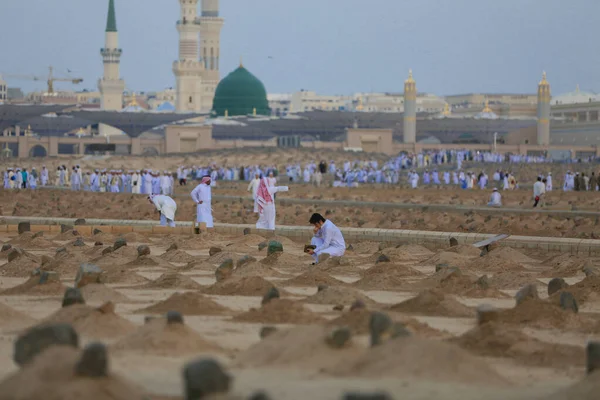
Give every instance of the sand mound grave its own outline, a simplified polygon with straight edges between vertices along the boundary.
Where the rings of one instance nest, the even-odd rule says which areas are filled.
[[[246,245],[255,248],[261,243],[266,241],[267,240],[263,237],[259,235],[253,234],[248,234],[250,235],[245,235],[241,237],[234,239],[233,244],[242,245]]]
[[[495,272],[508,271],[514,272],[517,271],[524,271],[525,267],[521,263],[517,262],[507,259],[502,258],[491,253],[488,253],[487,255],[473,260],[465,266],[465,269],[475,271]]]
[[[9,262],[1,266],[0,267],[0,276],[11,277],[27,277],[31,275],[32,271],[40,266],[40,262],[35,257],[31,257],[26,254]]]
[[[458,345],[464,349],[481,356],[492,357],[505,357],[515,359],[527,365],[546,367],[562,367],[566,365],[582,366],[585,360],[584,348],[570,345],[546,343],[530,337],[518,329],[493,322],[475,327],[457,338],[450,339],[449,341]]]
[[[314,324],[324,322],[323,318],[307,309],[300,303],[287,299],[274,299],[259,308],[253,308],[246,312],[236,315],[232,320],[238,322],[260,323],[283,324]]]
[[[223,252],[221,252],[217,253],[207,259],[206,258],[206,262],[214,265],[217,266],[221,264],[225,261],[229,259],[234,260],[236,260],[240,257],[234,253],[221,251]]]
[[[104,303],[110,301],[117,303],[131,302],[131,299],[116,290],[109,287],[103,284],[94,283],[86,285],[80,289],[83,296],[86,302],[91,303]]]
[[[457,267],[461,268],[469,264],[473,257],[466,256],[464,255],[446,251],[441,251],[421,262],[419,265],[426,266],[435,266],[439,264],[445,264],[452,267]]]
[[[91,262],[103,267],[107,266],[108,267],[119,265],[124,265],[129,263],[137,258],[137,250],[130,246],[124,246],[114,251],[91,260]]]
[[[357,300],[361,300],[366,305],[370,307],[376,306],[379,304],[372,299],[358,291],[348,287],[337,287],[328,287],[305,299],[303,301],[310,304],[317,304],[340,305],[349,306]]]
[[[415,297],[392,306],[389,309],[393,311],[410,314],[433,316],[456,317],[472,317],[475,315],[473,310],[459,302],[450,295],[436,289],[424,291],[420,293]]]
[[[251,276],[249,277],[233,277],[214,284],[202,290],[202,292],[206,294],[217,295],[242,296],[262,296],[271,288],[275,286],[270,282],[261,277],[255,276]],[[282,291],[279,292],[283,295]]]
[[[542,265],[552,268],[549,270],[544,272],[541,276],[554,278],[555,277],[569,277],[581,274],[584,266],[589,259],[570,254],[561,254],[548,258],[541,262]]]
[[[181,263],[187,263],[192,262],[196,260],[196,258],[182,250],[172,250],[165,253],[159,256],[163,260],[170,262]]]
[[[40,275],[37,276],[31,276],[28,280],[23,283],[0,292],[0,295],[10,295],[14,296],[18,295],[37,296],[62,296],[67,288],[61,282],[55,279],[50,279],[45,283],[40,284]]]
[[[474,246],[470,244],[460,244],[460,245],[452,247],[447,248],[443,251],[447,252],[451,252],[456,253],[460,255],[468,257],[473,258],[479,257],[481,253],[481,249],[477,248]]]
[[[144,284],[150,282],[151,280],[129,269],[125,269],[118,267],[107,269],[105,267],[103,275],[103,282],[107,284],[131,285],[135,285]]]
[[[497,317],[497,322],[508,324],[513,324],[541,329],[562,329],[571,331],[588,332],[594,332],[598,330],[598,322],[587,317],[563,310],[560,306],[552,302],[536,299],[529,299],[510,309],[502,310]]]
[[[600,277],[596,276],[590,276],[585,278],[581,281],[571,286],[566,290],[572,293],[575,298],[580,305],[588,301],[597,301],[600,297]],[[555,293],[552,297],[560,297],[560,292]]]
[[[513,289],[515,290],[520,288],[527,284],[535,282],[539,286],[546,285],[536,280],[536,275],[531,273],[525,272],[501,271],[493,274],[489,278],[489,282],[492,287],[499,289]]]
[[[284,274],[267,265],[262,264],[258,262],[253,262],[237,268],[233,271],[234,276],[246,277],[253,276],[269,277],[282,278],[288,278],[291,276],[288,274]]]
[[[130,268],[143,267],[155,267],[168,268],[172,268],[172,265],[168,262],[158,257],[148,255],[137,257],[137,258],[123,265]]]
[[[279,268],[282,269],[294,269],[294,267],[301,267],[305,269],[309,266],[310,262],[309,261],[313,259],[306,256],[300,256],[287,253],[283,252],[277,252],[260,260],[261,264]]]
[[[175,266],[174,265],[173,270],[178,271],[192,271],[190,270],[207,271],[214,272],[216,267],[213,265],[205,261],[194,261],[182,266]]]
[[[399,277],[418,277],[423,276],[423,273],[414,269],[404,265],[400,265],[392,263],[381,263],[360,272],[362,277],[367,277],[375,275],[391,275]]]
[[[349,360],[359,355],[361,350],[349,343],[344,348],[334,349],[328,346],[325,341],[328,334],[332,329],[322,326],[311,325],[307,326],[299,326],[275,332],[240,354],[236,357],[235,366],[245,368],[272,367],[305,367],[315,371],[322,368],[331,367],[344,360]]]
[[[393,273],[388,274],[377,274],[366,276],[351,284],[352,287],[362,290],[387,290],[391,291],[396,290],[401,290],[410,285],[408,278],[404,274],[396,275]]]
[[[95,308],[88,305],[81,304],[77,304],[62,308],[40,322],[40,325],[48,324],[61,323],[71,324],[80,335],[91,338],[115,338],[129,333],[135,330],[135,325],[115,313],[114,306],[110,302],[101,307]]]
[[[154,280],[136,288],[145,289],[171,289],[194,290],[198,290],[204,287],[192,279],[186,276],[176,273],[170,272],[163,274],[155,280]]]
[[[176,311],[184,315],[225,315],[229,314],[231,310],[215,302],[208,297],[196,292],[188,292],[186,293],[175,293],[168,298],[144,309],[137,310],[136,313],[157,314],[164,314],[170,311]]]
[[[487,362],[476,357],[455,345],[413,336],[391,340],[381,345],[367,350],[360,356],[352,360],[347,360],[338,364],[329,371],[336,376],[357,376],[367,378],[391,377],[398,378],[412,378],[444,382],[451,382],[469,384],[496,384],[501,385],[507,383]]]
[[[350,328],[355,334],[362,335],[369,333],[369,324],[372,311],[364,308],[359,308],[343,313],[338,317],[327,322],[327,325],[331,326],[346,327]],[[391,314],[390,317],[396,322],[402,322],[409,331],[415,335],[423,337],[440,337],[444,335],[443,333],[431,327],[412,318],[408,317]]]
[[[121,237],[125,239],[128,243],[147,243],[149,242],[149,238],[145,235],[137,232],[131,232],[121,235],[119,235],[118,238]]]
[[[14,246],[21,247],[29,249],[45,249],[54,248],[58,246],[57,244],[47,239],[42,236],[34,237],[35,234],[31,232],[24,232],[24,233],[13,239],[7,242]]]
[[[145,395],[141,389],[121,378],[111,374],[100,379],[94,379],[83,377],[78,377],[73,371],[81,356],[81,351],[72,347],[62,346],[53,346],[44,351],[35,358],[32,363],[12,374],[0,383],[0,399],[5,400],[40,399],[51,399],[74,400],[82,398],[82,392],[86,400],[143,400]]]
[[[353,243],[351,244],[353,249],[351,253],[358,254],[366,254],[371,255],[374,253],[379,251],[379,249],[380,243],[376,242],[366,241],[361,241],[363,242],[359,242]]]
[[[343,282],[330,276],[329,274],[313,269],[312,269],[298,276],[291,279],[285,281],[280,284],[286,286],[317,286],[321,284],[331,286],[343,286],[347,285]]]
[[[102,242],[106,244],[112,244],[116,240],[117,236],[109,233],[101,232],[91,236],[92,240]]]
[[[508,247],[503,247],[503,246],[492,250],[487,254],[507,261],[511,261],[517,263],[534,264],[540,262],[527,256],[518,250]]]
[[[13,329],[20,329],[32,325],[35,321],[34,319],[21,312],[14,309],[5,304],[0,302],[0,328]]]
[[[59,241],[69,241],[77,238],[83,236],[76,230],[69,230],[67,231],[56,235],[56,236],[52,237],[52,240]]]
[[[174,357],[181,356],[197,355],[200,353],[220,353],[222,350],[219,346],[205,339],[199,334],[191,328],[183,324],[172,323],[168,324],[165,318],[157,318],[150,321],[116,342],[110,347],[114,354],[118,354],[123,351],[128,352],[136,352],[151,355]]]

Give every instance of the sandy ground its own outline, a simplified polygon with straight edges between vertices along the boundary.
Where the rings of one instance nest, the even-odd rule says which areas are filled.
[[[575,216],[568,218],[558,215],[497,213],[489,215],[476,211],[447,212],[417,209],[397,209],[342,205],[329,205],[322,207],[311,204],[293,204],[277,201],[277,225],[306,225],[313,212],[319,212],[331,219],[339,226],[352,227],[481,233],[503,233],[517,235],[586,238],[600,238],[600,229],[597,218],[593,216]],[[159,220],[156,212],[143,195],[73,192],[66,190],[41,189],[34,191],[0,190],[0,214],[7,216],[24,216],[150,220]],[[318,188],[308,185],[291,185],[290,192],[277,195],[279,200],[294,198],[326,200],[367,201],[424,204],[445,204],[451,206],[485,206],[489,195],[488,191],[472,190],[423,188],[415,190],[398,187],[370,186],[355,188]],[[254,224],[257,219],[251,200],[228,199],[222,200],[215,198],[213,202],[213,215],[216,222]],[[597,211],[600,201],[600,194],[591,192],[568,192],[556,191],[548,194],[545,209],[562,211],[574,209],[578,210]],[[178,204],[176,220],[191,221],[195,219],[196,208],[189,194],[195,184],[176,188],[175,198]],[[506,207],[518,209],[532,209],[530,190],[503,191],[503,200]],[[249,196],[246,183],[222,182],[213,189],[213,195]]]
[[[0,394],[7,383],[2,381],[19,370],[12,361],[13,341],[24,328],[50,320],[72,322],[85,343],[97,339],[109,345],[112,372],[144,389],[153,399],[182,398],[181,367],[189,360],[208,355],[221,361],[235,380],[229,398],[246,398],[257,389],[266,390],[274,399],[339,399],[344,391],[386,390],[398,399],[596,399],[598,385],[586,398],[580,386],[594,384],[584,380],[584,346],[588,340],[600,336],[599,278],[584,278],[583,266],[594,266],[600,261],[562,254],[525,253],[500,246],[482,258],[474,248],[465,246],[433,251],[424,246],[406,245],[379,250],[379,242],[353,242],[346,256],[311,267],[311,258],[302,253],[303,244],[279,237],[285,249],[281,255],[268,257],[257,245],[266,239],[256,235],[226,236],[212,233],[196,237],[125,235],[129,245],[112,253],[101,255],[117,237],[105,234],[84,238],[85,247],[71,246],[76,236],[69,232],[55,236],[2,236],[0,240],[27,251],[22,257],[7,263],[7,251],[0,255]],[[116,312],[101,315],[93,308],[59,308],[65,285],[72,287],[79,263],[89,260],[105,270],[105,284],[91,284],[82,289],[88,305],[96,308],[111,299],[116,305]],[[383,311],[410,330],[412,337],[392,339],[373,349],[368,347],[368,322],[372,311]],[[580,305],[579,315],[560,309],[555,295],[548,299],[546,283],[553,277],[565,277]],[[232,276],[216,284],[214,270],[225,259],[238,260],[247,255],[257,259],[235,269]],[[337,326],[348,326],[353,332],[351,343],[340,349],[329,348],[324,338]],[[167,310],[179,310],[185,315],[185,325],[175,329],[157,321],[144,324],[144,316],[164,314]],[[497,321],[476,327],[475,306],[485,303],[502,309]],[[529,300],[516,308],[512,296],[523,284],[536,283],[541,300]],[[40,285],[30,280],[30,270],[43,264],[41,269],[59,272],[61,281]],[[273,284],[282,292],[282,298],[261,307],[261,297]],[[136,247],[141,243],[150,245],[152,255],[138,258]],[[260,328],[275,325],[279,331],[260,340]],[[348,310],[357,298],[366,303],[366,309]],[[218,246],[222,251],[209,257],[209,248]],[[482,275],[487,275],[487,284],[476,283]],[[391,262],[376,262],[383,253]],[[325,284],[329,287],[317,293],[317,284]],[[175,243],[179,249],[166,252],[167,247]],[[67,252],[55,253],[63,245]]]

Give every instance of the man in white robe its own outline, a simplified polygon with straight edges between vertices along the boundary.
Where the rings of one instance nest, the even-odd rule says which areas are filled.
[[[492,194],[488,203],[488,206],[493,207],[501,207],[502,205],[501,200],[501,196],[497,188],[494,188]]]
[[[79,174],[76,168],[77,167],[73,167],[71,175],[71,190],[74,191],[79,191],[81,188],[81,182]]]
[[[165,195],[150,195],[148,199],[156,208],[160,214],[160,225],[163,226],[175,227],[175,215],[177,208],[176,202],[170,197]]]
[[[252,196],[254,201],[254,213],[259,213],[258,209],[257,196],[258,188],[260,184],[260,178],[259,174],[255,174],[255,178],[249,183],[247,191],[252,192]]]
[[[549,172],[546,178],[546,191],[548,192],[552,191],[553,187],[552,180],[552,174],[553,173]]]
[[[286,186],[269,186],[267,178],[262,178],[257,193],[257,200],[259,212],[259,219],[256,224],[257,229],[275,230],[275,226],[276,212],[274,200],[274,194],[278,192],[286,192],[290,189]]]
[[[142,178],[138,169],[132,176],[131,178],[132,192],[134,194],[140,194],[141,192],[141,180]]]
[[[45,165],[44,165],[41,172],[41,182],[42,186],[46,186],[48,184],[49,178],[49,173]]]
[[[315,213],[310,217],[310,222],[314,227],[314,236],[311,240],[311,245],[316,246],[314,250],[309,249],[308,253],[313,256],[314,261],[315,264],[319,262],[320,255],[325,254],[332,256],[340,257],[344,255],[346,248],[345,241],[339,228],[333,224],[330,220],[326,220],[321,214]]]
[[[205,223],[207,228],[214,228],[214,223],[212,213],[211,201],[212,197],[211,190],[211,180],[209,176],[205,176],[201,179],[201,183],[191,192],[191,196],[197,205],[197,223]]]

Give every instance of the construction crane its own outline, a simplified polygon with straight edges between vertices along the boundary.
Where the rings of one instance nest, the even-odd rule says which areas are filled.
[[[53,66],[49,66],[49,73],[47,78],[31,75],[7,74],[3,74],[6,78],[21,79],[26,80],[41,81],[46,80],[47,84],[47,93],[51,94],[54,93],[54,82],[70,82],[74,84],[78,84],[84,81],[82,78],[58,78],[54,77],[53,72]]]

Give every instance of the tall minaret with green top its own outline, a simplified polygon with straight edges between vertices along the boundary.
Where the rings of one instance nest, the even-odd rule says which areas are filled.
[[[125,88],[125,82],[120,77],[120,60],[122,51],[119,47],[115,8],[114,0],[109,0],[108,14],[105,35],[105,47],[101,49],[104,67],[104,75],[98,82],[98,87],[101,94],[101,109],[111,111],[123,109],[123,92]]]

